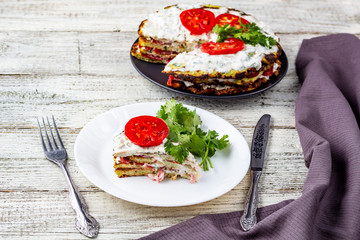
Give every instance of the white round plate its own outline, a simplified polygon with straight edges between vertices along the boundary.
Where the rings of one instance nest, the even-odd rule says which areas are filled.
[[[143,115],[151,115],[156,116],[156,113],[164,103],[157,102],[127,105],[113,109],[98,116],[87,124],[80,132],[76,140],[74,152],[77,164],[85,176],[94,184],[106,192],[124,200],[144,205],[166,207],[183,206],[201,203],[215,198],[224,194],[236,186],[244,177],[248,169],[250,162],[250,153],[248,145],[241,133],[229,123],[223,119],[207,111],[197,108],[185,105],[190,109],[196,109],[197,114],[201,117],[203,124],[202,128],[205,130],[216,130],[220,136],[225,134],[229,135],[230,144],[228,148],[217,152],[211,159],[214,168],[206,172],[201,172],[202,176],[197,183],[192,184],[186,179],[179,178],[175,180],[166,179],[160,183],[156,183],[145,176],[138,177],[118,178],[114,171],[112,154],[113,142],[113,138],[123,130],[127,121],[133,117]]]

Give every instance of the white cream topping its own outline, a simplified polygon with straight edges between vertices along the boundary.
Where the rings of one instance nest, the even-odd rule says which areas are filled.
[[[179,72],[203,71],[207,73],[217,72],[226,73],[230,72],[231,70],[240,71],[250,68],[260,69],[262,65],[261,60],[267,54],[273,53],[278,51],[278,47],[275,45],[270,48],[264,47],[260,45],[253,46],[246,43],[244,49],[235,54],[217,55],[210,55],[201,51],[199,41],[211,41],[216,42],[217,38],[217,34],[210,32],[206,34],[198,35],[191,35],[189,31],[183,26],[180,20],[180,14],[183,10],[202,7],[200,3],[190,5],[182,4],[161,10],[149,16],[147,21],[143,27],[143,35],[161,39],[166,39],[172,41],[186,41],[189,50],[195,50],[185,53],[179,54],[165,66],[164,71],[181,71]],[[273,37],[277,42],[279,39],[272,31],[268,29],[263,22],[258,21],[255,17],[248,15],[243,15],[239,12],[231,10],[225,7],[217,9],[205,9],[213,12],[215,16],[228,12],[235,15],[240,16],[250,22],[254,22],[257,26],[261,28],[264,34]]]
[[[198,8],[202,6],[200,4],[186,5],[179,4],[179,5],[171,7],[170,8],[161,10],[150,15],[147,20],[142,29],[144,36],[149,36],[154,37],[160,39],[167,39],[167,40],[183,42],[183,41],[192,42],[198,42],[199,40],[208,41],[209,39],[208,34],[195,35],[191,35],[189,31],[183,26],[181,22],[180,17],[181,12],[187,9]],[[227,11],[227,8],[221,8],[219,9],[210,9],[216,16]]]
[[[222,73],[226,73],[232,70],[239,71],[254,67],[258,71],[262,65],[261,61],[264,55],[276,52],[278,51],[278,47],[275,45],[269,49],[260,45],[253,46],[246,44],[244,49],[234,54],[218,55],[210,55],[201,51],[200,49],[196,49],[190,52],[178,54],[177,56],[166,65],[164,71],[171,71],[175,69],[170,65],[180,66],[182,67],[176,67],[176,71],[186,72],[189,71],[203,71],[209,73],[216,71]]]
[[[144,36],[149,36],[160,39],[166,39],[171,41],[190,42],[197,42],[201,40],[205,41],[214,40],[211,32],[207,34],[195,35],[191,35],[189,31],[182,24],[180,18],[180,13],[185,10],[195,8],[199,8],[203,5],[198,3],[196,4],[179,4],[166,9],[163,9],[152,14],[148,16],[147,20],[142,29]],[[255,22],[260,28],[265,28],[264,24],[260,22],[255,18],[251,16],[246,15],[242,15],[236,11],[230,11],[230,13],[235,15],[240,16],[251,22]],[[229,9],[225,7],[220,7],[219,9],[215,9],[205,8],[214,13],[215,17],[223,13],[229,12]],[[271,32],[266,28],[266,32],[277,39],[272,32]]]
[[[163,142],[163,143],[157,146],[147,147],[143,147],[133,144],[126,136],[124,132],[123,132],[119,134],[114,138],[114,142],[113,153],[119,156],[123,157],[127,156],[140,155],[144,153],[158,153],[165,154],[164,144],[166,141],[166,137]]]
[[[150,15],[147,20],[142,29],[144,36],[150,36],[155,37],[160,39],[163,38],[173,41],[177,40],[178,41],[185,41],[185,37],[184,33],[186,29],[182,25],[179,16],[182,10],[177,7],[170,7],[172,8],[162,10],[157,12]]]

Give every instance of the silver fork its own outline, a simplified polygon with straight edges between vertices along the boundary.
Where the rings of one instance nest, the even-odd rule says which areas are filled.
[[[46,158],[59,166],[62,170],[66,178],[68,184],[69,190],[69,195],[71,204],[77,215],[75,224],[77,229],[83,234],[88,237],[92,238],[97,236],[99,229],[99,225],[95,218],[94,218],[88,213],[88,209],[84,199],[76,187],[71,178],[69,174],[68,170],[66,166],[67,153],[65,149],[55,122],[54,116],[52,116],[53,127],[56,133],[58,142],[60,146],[56,142],[50,122],[48,117],[46,117],[47,120],[48,130],[44,119],[42,116],[42,120],[44,131],[48,143],[46,146],[42,132],[41,125],[38,118],[37,121],[41,139]],[[48,132],[50,132],[51,138],[49,137]]]

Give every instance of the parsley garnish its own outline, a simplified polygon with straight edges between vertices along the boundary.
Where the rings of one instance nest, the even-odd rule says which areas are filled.
[[[202,160],[200,164],[204,171],[209,171],[209,166],[213,167],[210,159],[215,153],[217,149],[224,149],[229,144],[228,135],[225,135],[218,139],[219,134],[215,131],[209,130],[207,133],[200,128],[202,122],[198,114],[197,115],[195,110],[191,111],[180,103],[178,103],[173,98],[161,106],[160,110],[157,112],[157,116],[165,121],[169,128],[168,140],[165,143],[165,151],[172,156],[173,156],[178,163],[182,164],[188,156],[189,152],[197,157],[201,157]]]
[[[258,26],[254,23],[243,24],[240,20],[239,22],[242,27],[241,29],[238,29],[234,27],[227,24],[222,27],[218,26],[220,25],[215,25],[212,31],[218,34],[217,42],[221,42],[225,41],[228,37],[233,37],[242,40],[245,44],[249,44],[254,46],[258,44],[262,46],[270,48],[270,46],[278,44],[277,43],[277,41],[273,38],[264,34]]]

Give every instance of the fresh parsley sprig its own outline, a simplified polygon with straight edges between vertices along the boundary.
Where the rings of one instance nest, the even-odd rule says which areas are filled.
[[[228,37],[233,37],[242,40],[245,44],[249,44],[254,46],[258,44],[262,46],[270,48],[270,46],[278,44],[277,43],[277,41],[273,38],[264,34],[258,26],[254,23],[243,24],[240,20],[239,22],[242,28],[238,29],[235,27],[228,24],[227,24],[222,27],[218,26],[220,25],[215,25],[212,31],[218,34],[217,42],[221,42],[225,41]]]
[[[202,122],[198,114],[197,116],[195,109],[192,111],[185,107],[181,103],[177,103],[173,98],[161,106],[160,110],[157,112],[157,116],[165,121],[169,128],[168,140],[165,143],[165,151],[172,156],[173,156],[178,163],[182,164],[189,154],[190,151],[193,155],[202,159],[200,164],[204,171],[208,171],[209,167],[213,167],[210,159],[215,153],[217,149],[225,149],[229,143],[228,135],[225,135],[218,139],[219,134],[216,131],[210,130],[206,132],[201,129]]]

